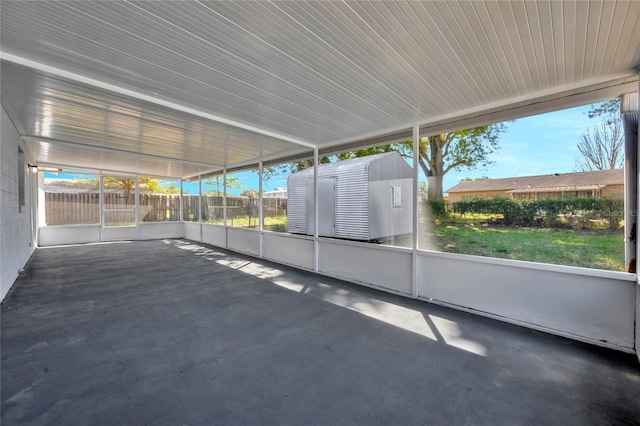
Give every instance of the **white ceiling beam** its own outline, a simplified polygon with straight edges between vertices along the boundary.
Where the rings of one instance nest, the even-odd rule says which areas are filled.
[[[315,148],[316,144],[287,136],[242,123],[172,102],[105,82],[54,67],[16,55],[5,52],[0,52],[0,59],[37,70],[52,75],[122,95],[151,103],[160,106],[192,115],[237,128],[249,131],[258,134],[278,139],[309,148]]]
[[[133,172],[129,170],[112,169],[100,167],[84,167],[73,164],[69,164],[57,162],[38,162],[38,170],[40,171],[41,167],[54,169],[62,171],[62,172],[69,171],[91,174],[102,174],[106,173],[122,177],[129,177],[142,176],[152,178],[172,180],[182,180],[181,176],[161,175],[154,173],[147,173]],[[41,170],[47,172],[50,170]],[[51,171],[53,173],[57,173],[52,171]]]
[[[66,146],[74,148],[78,148],[101,152],[121,154],[134,157],[151,159],[192,165],[211,168],[222,168],[222,165],[209,163],[199,162],[151,154],[140,153],[117,148],[108,148],[89,144],[65,141],[37,136],[26,135],[21,137],[22,140],[37,143],[50,143],[55,145]]]
[[[492,104],[439,117],[429,121],[420,123],[421,136],[443,133],[470,128],[579,106],[609,100],[637,90],[637,79],[634,75],[625,73],[604,79],[594,80],[584,85],[572,85],[519,98]],[[328,155],[349,150],[397,142],[411,139],[412,124],[408,124],[381,132],[373,132],[356,139],[345,139],[322,147],[320,151],[322,155]],[[597,86],[608,82],[612,85],[589,90],[588,86]],[[550,99],[545,98],[563,93],[566,95]],[[572,93],[581,89],[585,91],[578,93]]]
[[[420,126],[422,136],[432,135],[465,129],[500,122],[561,110],[604,101],[618,97],[633,90],[637,85],[637,81],[628,81],[622,83],[594,90],[564,96],[552,99],[532,99],[530,103],[519,105],[517,101],[509,105],[491,108],[488,106],[477,112],[464,115],[459,115],[448,120],[444,119],[424,124]]]

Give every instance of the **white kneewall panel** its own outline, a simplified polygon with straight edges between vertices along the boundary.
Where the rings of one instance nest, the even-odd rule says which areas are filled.
[[[220,225],[202,224],[202,242],[224,248],[226,247],[226,228]]]
[[[201,224],[198,222],[183,222],[182,225],[183,237],[190,240],[197,241],[201,241]]]
[[[101,240],[106,242],[111,241],[117,241],[134,240],[138,239],[138,228],[134,226],[129,227],[127,226],[120,227],[104,227],[102,230],[102,236]]]
[[[420,253],[418,257],[419,279],[418,297],[423,298],[489,314],[513,322],[587,341],[605,343],[609,346],[615,346],[634,349],[635,276],[631,274],[548,265],[498,259],[488,259],[472,256],[437,253]]]
[[[260,231],[250,229],[227,227],[227,248],[238,252],[256,256],[260,256]]]
[[[37,179],[35,174],[28,173],[26,163],[35,163],[28,149],[21,140],[20,136],[4,109],[2,109],[0,123],[1,130],[0,135],[0,300],[4,299],[13,284],[35,249],[35,243],[32,228],[32,220],[31,209],[35,207],[35,183]],[[20,209],[19,202],[19,176],[21,172],[24,177],[25,205]],[[23,169],[19,168],[19,149],[23,150],[25,157],[25,163]]]
[[[57,245],[73,244],[94,243],[101,242],[100,225],[77,225],[59,226],[43,227],[39,228],[39,236],[38,245],[42,247]]]
[[[314,266],[314,242],[311,238],[268,232],[263,232],[263,258],[277,262],[308,270],[313,270]]]
[[[412,251],[370,244],[341,241],[331,241],[323,238],[319,243],[319,273],[349,281],[377,287],[396,293],[407,295],[412,295]]]
[[[148,222],[148,223],[139,223],[139,239],[144,239],[177,238],[181,238],[182,234],[180,222]]]

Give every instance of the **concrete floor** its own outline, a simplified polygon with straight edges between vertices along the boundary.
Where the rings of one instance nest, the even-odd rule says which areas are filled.
[[[636,357],[575,342],[453,310],[386,294],[183,240],[161,240],[38,249],[2,305],[1,342],[1,419],[3,425],[38,424],[82,425],[341,424],[528,425],[605,425],[640,424],[640,368]]]

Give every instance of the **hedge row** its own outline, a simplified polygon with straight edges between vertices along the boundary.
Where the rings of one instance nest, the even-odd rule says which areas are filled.
[[[449,203],[442,200],[434,200],[429,203],[433,214],[437,216],[452,212],[462,215],[469,214],[501,215],[505,225],[518,224],[528,224],[536,221],[553,222],[559,221],[561,217],[578,217],[592,219],[607,219],[610,228],[616,229],[624,215],[624,204],[621,198],[584,198],[556,199],[552,198],[519,200],[506,198],[492,198],[484,199],[480,198],[471,200]]]

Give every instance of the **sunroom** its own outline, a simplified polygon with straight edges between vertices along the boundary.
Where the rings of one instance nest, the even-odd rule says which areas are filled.
[[[145,258],[157,250],[156,265],[170,275],[184,262],[184,282],[174,281],[170,298],[184,302],[210,301],[217,321],[232,321],[216,309],[258,310],[272,302],[269,319],[279,312],[315,324],[294,303],[323,311],[304,299],[275,300],[277,295],[254,290],[259,300],[228,293],[229,305],[212,298],[217,277],[226,276],[225,268],[304,295],[308,288],[315,298],[377,322],[362,326],[366,337],[374,336],[376,323],[421,335],[465,352],[488,360],[492,340],[457,335],[455,323],[477,322],[519,333],[535,333],[541,355],[547,338],[556,349],[566,343],[589,359],[596,352],[619,377],[607,403],[614,410],[592,420],[598,424],[617,422],[610,412],[623,410],[618,420],[637,421],[640,375],[628,358],[639,354],[640,290],[634,265],[638,255],[635,234],[638,207],[638,67],[640,63],[640,3],[631,0],[608,2],[497,2],[5,2],[1,3],[2,165],[2,260],[3,334],[2,421],[30,423],[72,419],[74,410],[48,390],[37,391],[47,381],[30,370],[49,357],[69,357],[74,335],[50,355],[54,340],[18,324],[22,300],[57,294],[61,306],[49,301],[29,315],[58,315],[53,323],[67,328],[64,280],[77,280],[78,291],[97,291],[81,303],[109,312],[127,297],[140,301],[138,315],[119,313],[133,324],[154,306],[169,309],[173,305],[144,284]],[[618,98],[625,127],[624,233],[619,242],[625,268],[617,271],[444,252],[431,244],[420,181],[429,180],[419,164],[421,141],[432,136],[604,101]],[[406,163],[414,172],[409,189],[387,181],[382,190],[393,207],[411,207],[409,232],[376,242],[322,236],[326,189],[314,166],[356,151],[403,143]],[[257,374],[260,392],[279,391],[282,397],[260,396],[242,387],[251,403],[244,415],[239,405],[196,415],[198,407],[185,408],[183,417],[164,417],[159,389],[173,386],[164,368],[144,376],[148,386],[134,388],[154,402],[136,413],[135,404],[113,397],[99,410],[80,404],[77,414],[88,423],[105,423],[109,411],[130,407],[130,416],[118,410],[116,423],[210,423],[214,422],[249,423],[270,422],[371,423],[377,419],[366,416],[390,404],[378,423],[421,422],[393,399],[409,397],[411,390],[396,388],[396,376],[377,408],[355,397],[353,418],[345,417],[350,408],[326,396],[337,388],[327,385],[308,413],[287,409],[284,386],[296,393],[294,376],[305,374],[300,366],[288,381]],[[273,195],[277,173],[286,171],[280,182],[302,165],[313,170],[308,234],[287,232],[288,197]],[[443,408],[434,418],[434,423],[487,422],[527,423],[545,418],[540,407],[507,414],[503,405],[494,416],[471,417],[472,406],[460,418]],[[343,327],[351,333],[325,339],[359,339],[349,315],[310,327]],[[132,287],[110,289],[91,270],[109,276],[106,265]],[[140,355],[117,349],[104,362],[129,362]],[[191,342],[191,351],[209,351],[222,359],[233,353]],[[201,256],[217,266],[208,273],[183,253]],[[310,376],[321,381],[326,359],[312,363]],[[591,408],[581,401],[578,417],[550,411],[578,423]],[[257,320],[232,329],[235,336],[260,328]],[[372,371],[394,361],[372,354]],[[236,366],[226,364],[223,383],[232,383]],[[274,365],[280,365],[282,354],[271,347]],[[464,388],[489,386],[486,377]],[[46,395],[47,407],[39,407],[35,395]],[[336,395],[354,394],[344,382]],[[531,368],[552,378],[543,363]],[[292,325],[281,318],[276,321],[284,332]],[[211,334],[224,346],[225,331]],[[57,376],[54,387],[71,385]],[[528,395],[545,393],[545,383]],[[220,395],[212,377],[211,395]],[[163,351],[151,350],[155,363]],[[187,316],[190,305],[177,303]],[[211,279],[211,288],[196,285]],[[174,316],[162,328],[170,331]],[[188,335],[188,322],[178,327]]]

